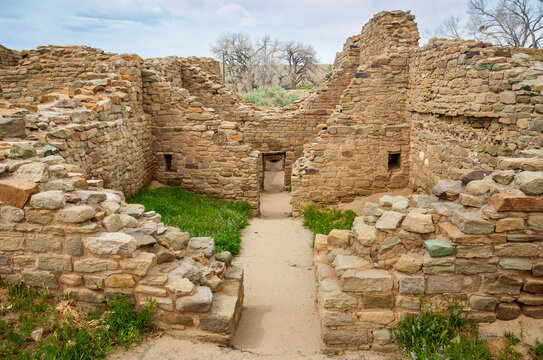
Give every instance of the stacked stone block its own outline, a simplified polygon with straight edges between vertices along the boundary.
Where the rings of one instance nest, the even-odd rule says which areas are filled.
[[[142,205],[125,203],[123,192],[102,189],[103,182],[99,180],[86,180],[86,175],[57,155],[45,156],[29,142],[11,144],[6,150],[9,159],[2,162],[5,167],[0,182],[0,280],[18,282],[46,288],[54,293],[61,292],[87,306],[96,306],[111,297],[120,296],[128,297],[138,308],[154,300],[158,324],[164,329],[183,332],[187,336],[225,343],[231,340],[242,309],[243,295],[243,270],[228,266],[230,261],[228,254],[215,254],[214,239],[192,237],[187,233],[162,224],[160,215],[152,211],[146,212]]]
[[[364,215],[356,218],[352,230],[333,230],[328,236],[318,235],[315,240],[315,259],[319,294],[318,299],[325,346],[333,348],[340,347],[371,348],[377,350],[392,350],[390,331],[401,319],[410,314],[418,314],[421,309],[421,295],[427,306],[435,306],[445,310],[452,299],[459,301],[469,311],[469,317],[478,322],[490,322],[516,319],[520,314],[537,319],[543,318],[542,292],[537,285],[541,283],[541,225],[543,205],[543,166],[539,160],[543,158],[541,151],[531,151],[533,158],[506,158],[499,161],[500,170],[491,173],[473,172],[456,181],[440,181],[433,189],[433,195],[391,196],[385,195],[377,203],[365,202]]]

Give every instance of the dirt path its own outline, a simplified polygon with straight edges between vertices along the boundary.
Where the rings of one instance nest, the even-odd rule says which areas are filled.
[[[121,352],[108,356],[108,360],[146,360],[163,359],[206,360],[210,359],[233,360],[259,359],[266,360],[278,359],[297,360],[326,360],[328,356],[320,353],[320,329],[315,304],[315,282],[313,272],[312,232],[302,227],[300,220],[291,217],[290,194],[283,191],[283,173],[280,167],[267,166],[265,181],[265,191],[262,195],[261,217],[252,219],[250,226],[244,229],[242,236],[242,252],[235,260],[235,264],[245,270],[245,299],[244,308],[232,347],[225,347],[183,339],[165,335],[158,339],[148,341],[125,352]],[[336,360],[350,359],[357,360],[382,358],[355,352],[335,357]]]
[[[265,189],[261,199],[261,218],[251,220],[250,226],[243,230],[242,251],[234,263],[245,270],[245,297],[244,310],[233,343],[234,347],[260,354],[314,354],[320,351],[320,331],[315,304],[315,289],[313,273],[313,251],[311,247],[313,237],[312,232],[302,227],[300,220],[288,216],[291,212],[290,194],[283,192],[283,173],[280,168],[273,170],[268,165],[265,177]]]

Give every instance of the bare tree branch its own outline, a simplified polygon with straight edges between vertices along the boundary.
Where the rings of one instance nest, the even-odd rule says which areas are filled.
[[[541,0],[500,0],[495,8],[490,8],[486,0],[469,0],[468,5],[468,12],[470,15],[470,31],[473,36],[480,40],[487,40],[502,45],[521,47],[525,47],[540,48],[543,44],[541,43],[543,35],[543,8]]]

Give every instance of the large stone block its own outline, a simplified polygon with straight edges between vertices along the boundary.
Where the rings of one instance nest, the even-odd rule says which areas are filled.
[[[182,297],[177,299],[176,303],[176,307],[178,311],[183,312],[208,312],[211,308],[213,300],[213,294],[210,288],[205,286],[197,286],[192,295]]]
[[[376,223],[375,227],[379,230],[387,232],[391,232],[397,229],[400,223],[403,219],[405,215],[401,213],[393,211],[385,211]]]
[[[31,196],[30,203],[31,206],[37,209],[47,209],[52,210],[62,208],[65,206],[65,199],[63,191],[54,190],[52,191],[48,191],[35,194]]]
[[[59,255],[55,254],[41,254],[38,258],[38,268],[44,270],[54,271],[59,272],[68,272],[72,271],[72,265],[71,258],[68,256]]]
[[[495,261],[491,259],[476,259],[478,258],[470,259],[462,259],[460,258],[456,260],[456,273],[461,274],[470,275],[480,273],[494,273],[497,269],[497,265]]]
[[[36,271],[26,270],[22,270],[22,278],[23,282],[29,285],[34,286],[43,287],[51,289],[58,289],[58,282],[56,276],[46,271],[42,271],[38,270]]]
[[[420,258],[416,256],[408,254],[403,254],[395,264],[395,269],[402,272],[406,273],[411,274],[415,273],[420,270],[423,264]]]
[[[346,293],[339,290],[339,286],[334,280],[330,279],[326,279],[319,282],[319,289],[322,303],[325,308],[332,308],[343,309],[341,310],[356,308],[359,303],[355,297],[351,296]]]
[[[347,314],[343,312],[337,311],[328,311],[324,310],[321,314],[321,318],[322,322],[325,326],[342,326],[351,325],[353,322],[352,318]]]
[[[425,287],[425,280],[424,276],[401,276],[399,279],[399,290],[400,294],[415,294],[424,293]]]
[[[454,247],[449,243],[445,241],[437,239],[432,239],[424,241],[424,245],[427,250],[432,257],[442,257],[446,256],[453,255],[455,251]]]
[[[342,291],[363,292],[386,292],[392,290],[393,284],[392,276],[386,270],[379,270],[372,269],[363,271],[350,270],[346,271],[340,278],[340,288]]]
[[[47,165],[43,163],[35,162],[25,164],[21,165],[14,173],[13,176],[15,179],[31,181],[31,182],[40,183],[46,182],[49,178],[49,171]]]
[[[10,251],[23,250],[25,242],[23,234],[19,233],[14,233],[16,232],[11,233],[0,233],[0,251]]]
[[[96,236],[92,236],[86,239],[86,247],[91,253],[102,255],[125,254],[132,254],[136,250],[137,244],[136,240],[131,236],[127,234],[119,232],[113,233],[103,233]]]
[[[118,266],[117,262],[110,260],[94,258],[87,258],[82,260],[74,261],[74,271],[81,272],[91,273],[108,270],[117,270]]]
[[[196,237],[190,239],[187,246],[187,251],[196,253],[201,252],[208,258],[212,256],[215,252],[215,246],[214,239],[210,237]]]
[[[374,226],[367,225],[364,221],[363,217],[356,217],[353,223],[352,233],[356,240],[361,244],[365,246],[372,246],[377,237],[376,230]]]
[[[482,219],[480,216],[473,212],[461,211],[455,211],[452,219],[452,223],[456,225],[460,230],[466,234],[488,234],[494,232],[494,225],[489,221]]]
[[[69,223],[81,223],[89,220],[93,218],[95,214],[95,210],[91,207],[87,205],[78,205],[74,206],[67,207],[59,211],[56,215],[56,219],[59,221]]]
[[[499,193],[492,196],[489,202],[498,212],[512,212],[516,211],[521,212],[543,212],[543,197],[539,196],[525,196],[515,195],[503,193]]]
[[[536,257],[539,253],[539,248],[537,244],[533,243],[507,243],[505,244],[498,244],[494,246],[495,256],[513,257]]]
[[[156,255],[152,253],[142,252],[137,256],[133,258],[124,259],[120,261],[121,268],[126,272],[140,276],[144,276],[148,274],[149,269],[157,264]]]
[[[2,179],[0,182],[0,200],[3,204],[8,205],[14,206],[18,208],[22,208],[25,204],[30,196],[38,192],[39,190],[39,185],[35,182],[24,180],[6,179]]]
[[[516,183],[520,189],[529,195],[538,195],[543,194],[543,172],[524,171],[518,174],[515,178]]]
[[[393,311],[389,310],[364,310],[357,313],[359,321],[367,323],[382,325],[386,325],[394,321],[395,317]]]
[[[238,304],[238,298],[235,296],[230,296],[223,294],[217,294],[213,299],[213,304],[210,311],[207,313],[200,315],[200,327],[202,330],[209,331],[216,333],[230,334],[234,331]]]
[[[60,253],[61,249],[61,243],[59,239],[52,235],[47,235],[38,234],[26,237],[26,247],[30,250],[36,252],[53,252]]]
[[[431,233],[435,231],[435,227],[433,223],[432,216],[428,214],[422,214],[414,212],[410,212],[403,221],[402,226],[404,229],[410,232],[418,233],[422,234]]]
[[[350,230],[344,230],[334,229],[332,230],[331,230],[327,238],[328,244],[339,247],[347,247],[349,244]]]
[[[324,327],[322,330],[322,339],[325,344],[330,345],[341,345],[354,346],[363,345],[368,343],[368,339],[367,330],[363,329],[339,330],[334,330]]]

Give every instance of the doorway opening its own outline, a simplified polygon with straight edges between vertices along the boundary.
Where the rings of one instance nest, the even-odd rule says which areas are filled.
[[[286,155],[285,152],[275,152],[271,153],[264,153],[262,157],[263,165],[262,163],[263,175],[261,180],[262,182],[262,187],[263,191],[270,193],[277,193],[285,191],[284,170],[285,172],[285,159]]]

